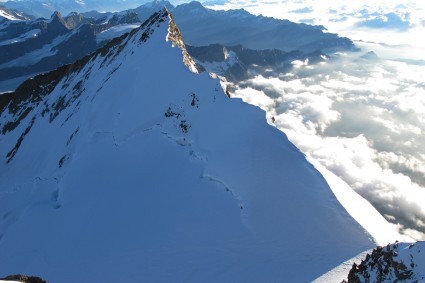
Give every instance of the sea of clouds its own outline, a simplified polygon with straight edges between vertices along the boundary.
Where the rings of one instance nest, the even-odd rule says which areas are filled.
[[[243,7],[253,13],[324,25],[331,32],[336,32],[356,40],[356,45],[362,49],[358,52],[333,54],[326,62],[313,65],[308,62],[294,61],[292,71],[273,77],[258,76],[232,86],[235,95],[266,110],[278,128],[284,131],[292,141],[309,157],[319,162],[342,179],[369,201],[391,222],[403,233],[419,240],[425,240],[425,43],[417,38],[417,33],[425,34],[425,6],[417,1],[378,1],[372,4],[362,0],[350,5],[344,4],[337,5],[331,0],[292,1],[272,1],[260,4],[255,1],[223,1],[219,6],[216,1],[213,7],[238,8]]]

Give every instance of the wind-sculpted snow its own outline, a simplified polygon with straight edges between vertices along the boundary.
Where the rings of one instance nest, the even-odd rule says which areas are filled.
[[[0,96],[1,119],[0,156],[0,276],[12,274],[35,274],[50,282],[206,282],[253,282],[272,281],[308,282],[363,251],[376,246],[370,234],[351,217],[336,199],[324,179],[282,132],[267,124],[264,112],[237,99],[230,99],[224,94],[219,82],[210,78],[206,73],[195,74],[195,66],[186,52],[177,28],[166,10],[154,15],[139,28],[109,43],[105,47],[73,64],[26,82],[17,92]]]

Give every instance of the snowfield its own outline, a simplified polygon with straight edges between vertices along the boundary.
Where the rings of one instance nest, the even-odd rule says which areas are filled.
[[[33,29],[19,36],[19,37],[3,41],[0,42],[0,46],[5,45],[16,43],[18,42],[22,42],[28,39],[38,36],[38,34],[42,31],[39,29]]]
[[[104,41],[108,41],[123,34],[132,30],[140,26],[140,23],[139,25],[133,24],[124,24],[116,26],[115,26],[108,29],[96,35],[97,44]]]

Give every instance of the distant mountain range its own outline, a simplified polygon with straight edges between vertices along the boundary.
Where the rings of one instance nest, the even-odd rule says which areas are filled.
[[[187,49],[190,55],[207,71],[226,78],[226,81],[235,83],[246,80],[260,74],[265,77],[276,76],[281,73],[286,73],[290,71],[293,66],[292,62],[296,60],[304,61],[308,61],[313,64],[319,62],[323,62],[328,58],[326,54],[320,51],[309,53],[305,53],[301,51],[295,51],[287,52],[277,49],[256,50],[245,48],[241,45],[231,46],[226,46],[219,44],[210,44],[212,45],[198,47],[187,45]]]
[[[318,55],[344,50],[352,50],[356,48],[348,38],[341,38],[334,34],[324,33],[322,27],[297,24],[287,21],[252,15],[242,10],[216,11],[205,8],[198,2],[193,2],[175,7],[166,1],[154,1],[137,8],[117,13],[92,11],[81,14],[74,12],[64,16],[58,12],[54,12],[50,19],[39,19],[31,21],[4,20],[0,27],[0,91],[12,90],[27,77],[42,72],[54,69],[64,64],[69,64],[87,55],[110,40],[138,26],[153,13],[165,7],[174,14],[175,20],[181,28],[186,44],[194,47],[207,46],[211,45],[209,53],[215,52],[217,44],[229,47],[234,46],[233,51],[246,59],[250,50],[249,57],[265,68],[270,62],[258,59],[272,56],[274,61],[273,66],[285,66],[289,58],[309,58],[313,60],[321,59]],[[241,69],[232,69],[232,76],[239,77],[245,72]],[[195,58],[199,57],[200,53],[190,48]],[[259,52],[255,50],[270,50]]]
[[[100,1],[96,0],[17,0],[13,1],[9,1],[2,3],[5,7],[18,10],[34,16],[38,18],[43,17],[48,18],[53,12],[58,11],[65,15],[66,15],[72,12],[84,12],[92,10],[105,11],[120,11],[140,6],[140,1],[136,0],[104,0]]]
[[[213,10],[206,8],[200,3],[195,1],[174,7],[167,1],[156,1],[139,7],[133,10],[137,13],[142,20],[149,14],[160,8],[165,6],[169,11],[173,13],[176,22],[182,31],[186,43],[195,46],[204,46],[216,43],[229,46],[237,45],[241,45],[246,48],[258,50],[269,49],[279,49],[287,52],[297,50],[305,52],[313,52],[319,50],[326,52],[344,51],[356,49],[352,41],[347,38],[342,38],[335,34],[324,32],[325,28],[322,26],[315,26],[303,24],[299,24],[286,20],[281,20],[268,17],[258,16],[253,15],[242,9],[237,10],[219,11]]]
[[[113,27],[120,26],[120,31],[123,32],[139,26],[141,22],[135,13],[128,13],[109,15],[98,19],[88,18],[76,13],[72,13],[64,18],[59,12],[55,12],[49,20],[43,19],[39,19],[32,21],[9,21],[3,24],[0,29],[0,78],[3,81],[35,74],[41,72],[55,69],[62,65],[71,63],[89,54],[105,43],[100,35],[103,31],[112,33],[111,37],[114,37]],[[106,41],[111,39],[109,36]]]

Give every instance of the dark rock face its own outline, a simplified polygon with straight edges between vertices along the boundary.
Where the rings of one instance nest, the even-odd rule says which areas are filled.
[[[345,280],[341,283],[388,282],[420,282],[425,278],[415,272],[415,267],[417,267],[417,263],[415,261],[415,254],[420,254],[420,250],[413,244],[396,243],[394,244],[390,244],[384,247],[379,246],[373,250],[370,254],[367,254],[360,264],[354,263],[348,275],[348,281]]]
[[[8,281],[17,281],[25,283],[48,283],[48,281],[46,281],[39,277],[33,276],[28,276],[19,274],[17,275],[11,275],[4,278],[1,278],[1,280]]]
[[[82,16],[84,15],[74,12],[73,12],[64,18],[67,28],[72,29],[76,28],[82,25],[83,24],[89,24],[93,22],[94,20],[93,18]]]

